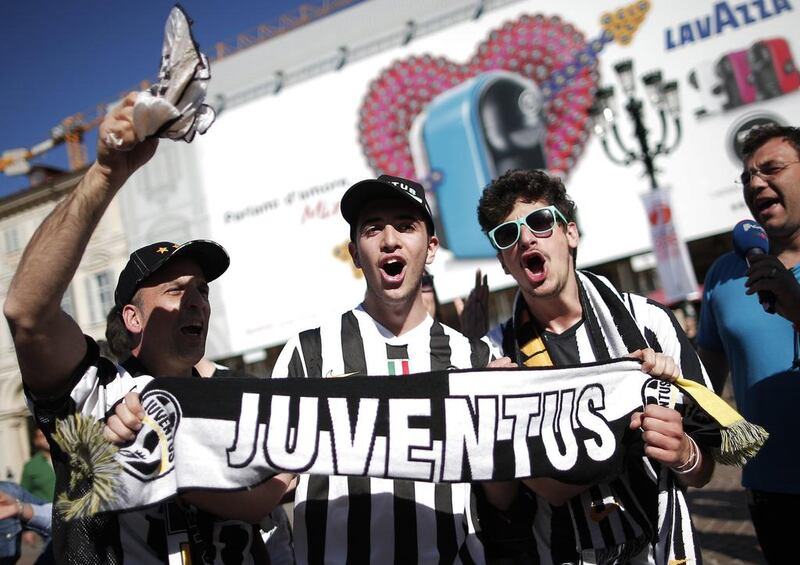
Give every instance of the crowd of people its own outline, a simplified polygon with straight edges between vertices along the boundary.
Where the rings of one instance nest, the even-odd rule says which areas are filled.
[[[709,274],[697,338],[703,362],[668,307],[617,289],[601,277],[575,268],[579,242],[574,205],[560,180],[541,171],[512,170],[486,186],[478,207],[479,223],[519,288],[511,317],[496,328],[487,328],[488,284],[479,272],[475,289],[462,307],[462,333],[441,323],[430,266],[440,245],[423,186],[410,180],[385,175],[353,184],[341,199],[341,214],[350,226],[349,253],[367,283],[362,304],[291,337],[279,357],[272,378],[314,378],[421,373],[466,368],[566,367],[626,357],[640,360],[643,373],[672,382],[677,376],[711,387],[709,376],[732,374],[737,402],[745,416],[771,433],[763,452],[744,468],[757,536],[769,563],[786,563],[800,488],[796,456],[786,418],[797,392],[800,286],[795,266],[800,258],[800,137],[795,128],[766,127],[752,133],[745,144],[742,180],[746,205],[768,232],[773,253],[747,263],[734,254],[720,258]],[[59,561],[71,563],[621,563],[671,565],[702,562],[684,491],[706,485],[715,466],[696,414],[654,404],[630,415],[630,433],[638,435],[618,472],[589,484],[570,484],[550,478],[468,484],[282,473],[250,489],[232,492],[187,491],[151,508],[66,521],[57,509],[44,530],[36,510],[43,501],[14,488],[0,495],[0,516],[15,523],[14,535],[24,527],[52,533],[52,548]],[[108,333],[114,361],[59,307],[101,215],[129,177],[156,153],[157,139],[138,140],[132,125],[133,97],[128,97],[100,125],[97,158],[78,185],[41,224],[25,249],[3,307],[12,332],[25,392],[37,425],[49,444],[57,493],[70,488],[68,457],[53,440],[57,420],[77,412],[105,423],[105,439],[122,446],[133,440],[144,415],[138,394],[145,375],[219,378],[226,370],[203,358],[210,317],[210,283],[225,273],[231,258],[213,241],[157,242],[134,251],[118,280]],[[774,293],[777,315],[765,314],[753,293]],[[280,503],[294,501],[294,518],[291,530]]]

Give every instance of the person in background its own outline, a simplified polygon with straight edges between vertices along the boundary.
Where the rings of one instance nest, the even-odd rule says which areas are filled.
[[[55,488],[55,475],[51,459],[50,447],[44,433],[37,427],[34,432],[32,442],[36,452],[23,467],[20,485],[30,493],[46,502],[52,502]]]
[[[428,313],[433,319],[441,321],[441,307],[434,284],[434,276],[427,271],[426,269],[422,277],[421,283],[422,301]]]
[[[51,527],[52,503],[42,500],[15,483],[0,480],[0,565],[14,565],[20,557],[24,534],[34,532],[44,540],[44,548],[35,564],[42,565],[55,563],[50,542]]]
[[[769,240],[770,254],[750,258],[750,265],[736,253],[730,252],[717,259],[706,275],[697,341],[700,353],[717,390],[721,390],[730,371],[737,406],[746,419],[764,427],[770,435],[763,448],[743,469],[742,484],[747,490],[750,513],[761,548],[769,564],[787,563],[798,553],[793,539],[800,526],[800,455],[793,417],[800,394],[800,359],[798,355],[798,330],[800,326],[800,173],[800,129],[795,127],[767,126],[752,130],[743,142],[743,170],[741,177],[744,201],[754,218],[765,230]],[[759,302],[758,292],[772,294],[776,314],[767,313]]]
[[[55,488],[55,474],[51,460],[50,447],[43,432],[37,427],[34,431],[32,442],[36,452],[24,466],[20,482],[20,486],[38,499],[45,502],[52,502]],[[41,541],[34,528],[22,532],[22,539],[24,543],[30,546],[36,545]]]
[[[482,274],[481,270],[477,269],[475,275],[475,283],[466,300],[456,296],[454,306],[459,320],[460,330],[463,335],[472,338],[482,338],[489,329],[489,290],[487,276]]]

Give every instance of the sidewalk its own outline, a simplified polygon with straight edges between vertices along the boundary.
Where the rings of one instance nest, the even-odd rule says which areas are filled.
[[[741,468],[717,465],[711,482],[702,489],[689,489],[687,496],[702,553],[704,565],[764,565],[765,561],[758,544],[747,507],[745,491],[741,486]],[[722,395],[731,405],[735,406],[731,384],[729,379]]]
[[[688,493],[688,502],[698,534],[698,542],[702,550],[703,561],[705,565],[763,565],[765,562],[757,542],[746,503],[745,493],[740,484],[741,469],[733,467],[718,465],[710,483],[702,489],[691,489]]]

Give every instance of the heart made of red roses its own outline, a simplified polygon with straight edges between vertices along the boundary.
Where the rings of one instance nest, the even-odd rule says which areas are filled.
[[[370,166],[376,174],[384,173],[414,179],[416,175],[409,145],[409,132],[414,120],[436,96],[486,71],[503,70],[514,72],[541,85],[546,82],[558,71],[577,61],[580,54],[587,50],[587,43],[582,32],[558,17],[539,15],[524,15],[490,32],[467,63],[457,64],[445,58],[428,55],[414,56],[394,62],[372,81],[359,111],[360,144]],[[592,58],[589,64],[579,69],[565,85],[549,97],[544,107],[544,116],[547,124],[546,147],[549,170],[566,174],[575,164],[589,138],[591,126],[588,110],[599,81],[596,59]]]

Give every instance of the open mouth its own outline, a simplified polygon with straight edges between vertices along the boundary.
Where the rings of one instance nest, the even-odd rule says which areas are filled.
[[[527,256],[524,261],[525,268],[533,274],[535,275],[539,275],[543,274],[544,270],[545,261],[543,256],[537,253]]]
[[[393,278],[398,276],[402,273],[406,263],[401,260],[396,258],[392,258],[383,263],[380,268],[385,272],[388,277]]]
[[[756,210],[760,212],[768,209],[774,205],[780,203],[780,199],[776,197],[763,197],[765,198],[760,198],[755,202],[755,206]]]
[[[199,336],[202,334],[203,328],[202,324],[187,324],[181,328],[181,332],[185,335],[194,336]]]

